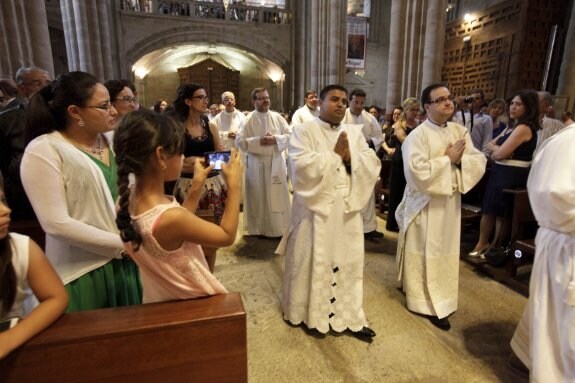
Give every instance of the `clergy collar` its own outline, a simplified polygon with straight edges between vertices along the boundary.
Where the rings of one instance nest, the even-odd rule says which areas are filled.
[[[444,128],[447,127],[447,122],[443,124],[440,124],[435,122],[428,117],[430,116],[428,116],[426,121],[429,121],[431,124],[440,128]]]
[[[341,121],[339,124],[335,125],[329,122],[324,120],[321,116],[317,117],[324,123],[329,125],[329,127],[333,130],[335,130],[339,128],[341,124]]]

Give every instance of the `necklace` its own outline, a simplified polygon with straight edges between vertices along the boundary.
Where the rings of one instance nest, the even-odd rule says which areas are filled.
[[[83,151],[88,153],[95,157],[96,157],[101,161],[103,162],[103,158],[104,148],[102,144],[102,140],[100,134],[97,135],[96,143],[95,145],[91,147],[87,147],[83,145],[77,143],[73,143],[74,145]]]

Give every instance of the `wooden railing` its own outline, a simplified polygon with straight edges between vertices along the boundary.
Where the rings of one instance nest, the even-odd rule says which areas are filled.
[[[191,300],[150,304],[65,314],[53,325],[0,362],[0,383],[14,382],[124,382],[247,382],[247,356],[246,315],[239,292]]]

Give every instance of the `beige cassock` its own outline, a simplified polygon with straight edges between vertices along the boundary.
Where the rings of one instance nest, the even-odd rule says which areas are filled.
[[[443,128],[426,120],[408,135],[402,146],[405,173],[407,184],[403,199],[396,212],[396,216],[400,230],[397,253],[398,281],[406,295],[408,309],[421,314],[436,316],[440,318],[446,317],[457,309],[460,247],[461,194],[469,191],[481,178],[485,171],[486,157],[474,147],[465,127],[455,123],[450,122]],[[466,145],[460,166],[453,165],[445,154],[448,144],[453,144],[464,136],[466,140]]]

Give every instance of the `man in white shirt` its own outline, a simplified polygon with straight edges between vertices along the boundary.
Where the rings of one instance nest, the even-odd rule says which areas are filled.
[[[250,95],[255,109],[249,116],[242,131],[237,132],[236,143],[239,148],[246,153],[244,205],[244,216],[247,235],[259,235],[273,238],[282,236],[289,225],[290,202],[287,184],[287,172],[284,152],[287,148],[290,131],[289,126],[284,118],[278,113],[270,110],[271,104],[269,94],[265,88],[255,88]]]
[[[314,119],[319,116],[318,96],[316,90],[309,90],[305,92],[304,101],[304,105],[295,111],[292,117],[291,122],[292,127]]]
[[[226,91],[221,96],[222,103],[225,108],[224,110],[215,116],[211,122],[216,125],[220,134],[220,138],[228,150],[232,147],[235,147],[236,133],[243,129],[246,119],[244,114],[235,108],[236,102],[234,94],[232,92]]]
[[[374,116],[364,110],[366,98],[366,93],[360,89],[355,89],[350,94],[349,106],[346,111],[345,116],[342,123],[360,125],[363,134],[368,146],[376,152],[381,147],[382,139],[382,130]],[[377,231],[377,225],[375,203],[375,192],[373,189],[372,196],[362,211],[362,215],[364,224],[364,233],[365,239],[370,239],[383,238],[383,233]]]
[[[537,133],[537,144],[536,149],[534,153],[533,158],[535,158],[535,155],[543,143],[545,141],[549,138],[554,135],[566,126],[559,120],[547,116],[547,111],[552,107],[553,103],[553,99],[550,93],[546,91],[538,91],[539,101],[539,115],[541,123],[541,129]]]

